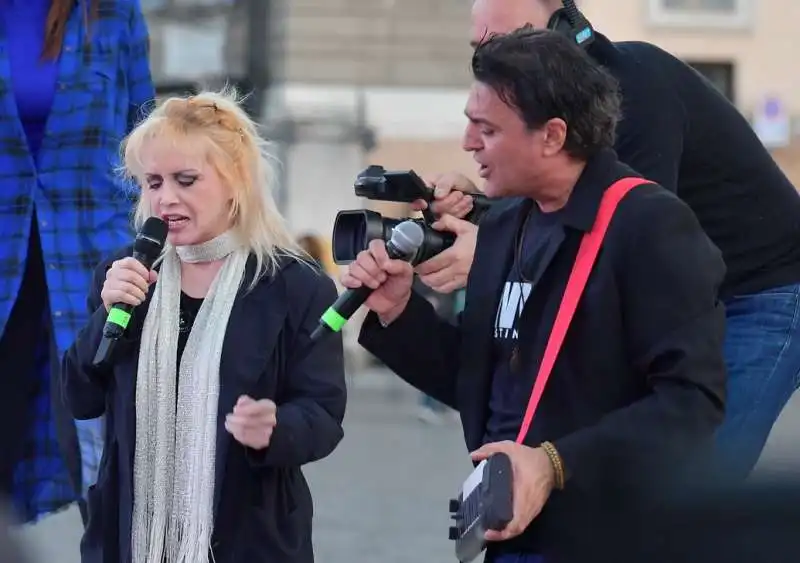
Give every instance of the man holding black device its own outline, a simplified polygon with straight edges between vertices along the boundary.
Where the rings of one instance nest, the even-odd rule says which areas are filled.
[[[473,4],[471,37],[473,44],[490,34],[506,33],[527,24],[555,30],[579,45],[619,81],[624,102],[615,147],[621,161],[679,196],[693,210],[707,235],[720,248],[728,270],[720,292],[728,313],[725,353],[729,381],[726,418],[717,435],[723,471],[735,481],[747,476],[757,462],[773,426],[800,381],[800,326],[797,313],[800,308],[800,197],[738,110],[706,80],[689,66],[654,45],[642,42],[613,42],[593,30],[571,1],[547,0],[476,0]],[[476,227],[446,215],[440,224],[459,235],[454,247],[417,268],[421,281],[442,293],[463,286],[471,268]],[[462,193],[448,190],[476,191],[476,187],[465,177],[452,173],[433,180],[441,200],[433,204],[433,211],[462,217],[470,210]],[[493,171],[484,167],[480,175],[488,180]]]
[[[620,101],[615,80],[560,34],[523,30],[479,44],[472,60],[474,80],[468,104],[464,148],[494,169],[484,191],[491,197],[509,197],[482,218],[473,272],[466,290],[466,304],[457,327],[437,317],[429,302],[412,291],[413,268],[407,262],[389,259],[383,241],[373,240],[349,267],[341,282],[348,288],[372,287],[360,343],[410,384],[460,412],[466,443],[475,462],[501,451],[510,457],[514,474],[514,515],[507,528],[488,532],[490,562],[533,562],[567,548],[581,532],[578,522],[601,506],[611,511],[635,510],[656,489],[685,472],[694,455],[705,450],[723,416],[725,375],[722,353],[724,311],[716,296],[725,271],[720,254],[704,234],[691,210],[672,194],[618,162],[612,148]],[[628,183],[628,190],[617,207],[538,406],[534,424],[520,432],[534,380],[548,376],[539,371],[576,259],[598,216],[608,210],[607,194]]]

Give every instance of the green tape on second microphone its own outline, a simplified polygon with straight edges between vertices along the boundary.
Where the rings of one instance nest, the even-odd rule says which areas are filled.
[[[128,312],[126,312],[117,308],[112,308],[109,312],[107,319],[108,321],[121,327],[124,329],[126,329],[132,315]]]
[[[333,332],[339,332],[346,323],[347,319],[345,318],[332,308],[329,308],[324,314],[321,319]]]

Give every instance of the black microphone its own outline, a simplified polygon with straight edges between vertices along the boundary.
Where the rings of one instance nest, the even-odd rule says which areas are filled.
[[[154,262],[160,255],[164,247],[168,232],[168,224],[158,217],[150,217],[145,222],[141,230],[137,235],[134,243],[132,256],[150,270]],[[93,363],[96,368],[109,364],[112,358],[115,345],[127,328],[133,308],[130,304],[114,304],[109,311],[103,331],[103,337],[98,347]]]
[[[311,336],[312,343],[320,340],[323,336],[340,331],[349,319],[369,297],[373,290],[365,285],[358,288],[346,290],[326,311],[320,319],[320,323]],[[424,242],[424,231],[415,221],[409,220],[399,224],[393,229],[391,238],[386,244],[387,253],[391,259],[399,259],[410,261]]]

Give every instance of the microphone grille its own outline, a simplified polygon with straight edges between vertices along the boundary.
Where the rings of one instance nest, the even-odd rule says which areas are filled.
[[[407,220],[394,227],[391,237],[391,243],[402,252],[405,254],[411,254],[417,251],[423,243],[424,239],[424,232],[421,226],[417,223],[411,220]]]
[[[140,236],[146,237],[163,245],[166,240],[168,232],[168,224],[159,217],[151,217],[146,220],[141,229]]]
[[[150,217],[145,222],[137,236],[134,242],[134,252],[151,257],[154,260],[161,252],[164,247],[168,233],[168,226],[166,222],[157,217]]]

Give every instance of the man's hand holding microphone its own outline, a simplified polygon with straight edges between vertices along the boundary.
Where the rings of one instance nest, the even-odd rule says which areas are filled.
[[[381,240],[372,240],[369,244],[367,249],[359,253],[355,261],[351,263],[342,277],[340,282],[347,288],[354,289],[364,286],[374,289],[364,303],[368,308],[376,313],[383,324],[387,325],[395,320],[404,310],[410,298],[414,272],[412,266],[408,262],[401,259],[391,259],[387,252],[385,243]]]

